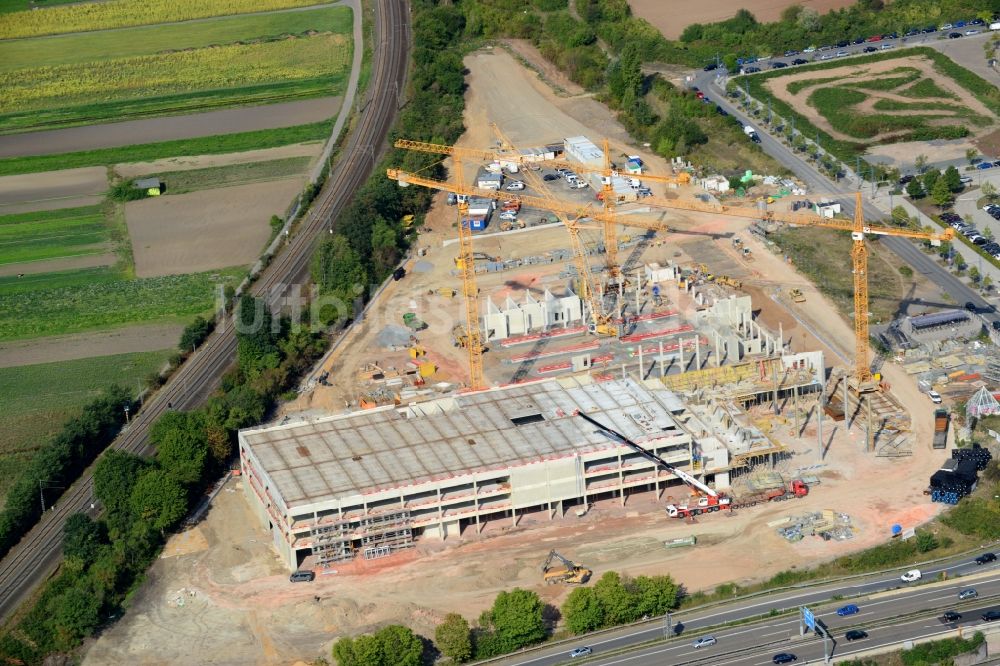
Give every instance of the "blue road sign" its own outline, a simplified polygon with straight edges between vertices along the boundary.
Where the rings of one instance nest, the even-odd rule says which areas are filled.
[[[808,628],[814,631],[816,630],[816,622],[815,617],[812,611],[806,607],[802,607],[801,610],[804,623]]]

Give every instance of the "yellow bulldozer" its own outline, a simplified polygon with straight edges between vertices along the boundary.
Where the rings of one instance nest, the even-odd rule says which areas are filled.
[[[800,289],[789,289],[789,295],[793,302],[798,303],[802,303],[806,301],[805,297]]]
[[[590,569],[576,564],[559,554],[555,550],[551,550],[542,568],[544,583],[549,584],[561,583],[568,584],[584,584],[589,581],[593,573]],[[554,560],[558,560],[559,564],[553,565]]]
[[[735,289],[740,289],[742,286],[742,282],[739,280],[729,277],[730,276],[721,275],[716,278],[716,282],[719,284],[731,287]]]

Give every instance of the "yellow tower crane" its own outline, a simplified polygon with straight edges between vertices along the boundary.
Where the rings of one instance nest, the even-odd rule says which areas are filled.
[[[867,249],[864,239],[866,234],[928,240],[934,245],[954,237],[954,229],[946,229],[938,233],[919,231],[900,228],[868,225],[864,220],[860,192],[855,194],[855,214],[853,220],[829,219],[814,214],[779,212],[764,208],[718,205],[687,201],[646,198],[642,203],[667,208],[780,222],[792,225],[819,227],[851,232],[852,242],[852,267],[854,287],[854,310],[855,348],[854,371],[855,389],[862,392],[874,389],[869,360],[869,306],[867,274]],[[543,198],[527,196],[515,196],[510,193],[460,186],[455,184],[422,177],[390,168],[386,175],[397,181],[463,194],[505,200],[519,200],[525,205],[536,208],[570,213],[576,209],[575,205],[564,201],[551,202]],[[621,223],[628,226],[661,231],[671,231],[666,223],[630,215]],[[590,218],[605,221],[604,213],[593,213]]]
[[[469,384],[471,389],[476,390],[484,387],[483,364],[483,345],[479,325],[479,312],[478,289],[476,284],[473,246],[467,199],[458,203],[458,224],[460,269],[461,273],[465,309],[466,329],[462,341],[467,352],[470,377]],[[454,158],[454,169],[459,186],[463,181],[463,176],[460,158],[457,154]]]

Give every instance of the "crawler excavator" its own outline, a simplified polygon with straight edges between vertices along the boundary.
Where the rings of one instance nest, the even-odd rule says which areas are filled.
[[[593,572],[588,568],[578,565],[559,554],[555,550],[551,550],[542,568],[543,578],[546,584],[562,583],[567,584],[585,584],[591,577]],[[558,560],[562,566],[553,566],[553,560]]]

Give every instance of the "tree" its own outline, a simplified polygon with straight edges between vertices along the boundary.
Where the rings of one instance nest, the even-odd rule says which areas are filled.
[[[914,165],[916,169],[917,169],[918,173],[923,173],[928,163],[928,159],[926,155],[920,154],[915,158]]]
[[[981,275],[979,270],[976,266],[972,266],[969,270],[969,276],[970,280],[974,283],[978,283],[981,279]]]
[[[970,166],[974,164],[979,154],[975,148],[968,148],[965,152],[966,159],[969,161]]]
[[[641,616],[645,615],[654,616],[662,615],[677,607],[679,587],[668,574],[663,576],[639,576],[633,582],[634,594],[636,599],[637,613]]]
[[[906,190],[907,195],[911,197],[911,199],[921,199],[924,195],[924,190],[920,182],[916,177],[907,183]]]
[[[99,612],[102,603],[100,598],[82,586],[71,586],[58,596],[52,599],[48,607],[49,612],[48,623],[53,633],[54,643],[57,649],[67,651],[77,646],[82,639],[96,629],[100,621]]]
[[[925,173],[922,178],[922,183],[926,192],[931,193],[934,186],[941,176],[940,170],[930,170]]]
[[[389,625],[370,635],[363,635],[356,638],[346,637],[336,642],[332,649],[332,655],[339,666],[420,666],[422,661],[423,647],[422,640],[408,628],[398,625]]]
[[[981,283],[981,287],[984,291],[988,292],[993,285],[993,279],[989,274],[983,277]]]
[[[150,461],[138,456],[119,450],[110,450],[98,461],[94,473],[94,487],[96,496],[110,513],[127,513],[130,509],[130,499],[133,487],[138,479],[151,465]]]
[[[248,294],[243,294],[240,299],[235,323],[238,343],[237,354],[240,369],[248,379],[255,377],[264,369],[276,367],[281,359],[276,343],[277,333],[271,311],[265,300],[255,298]]]
[[[822,24],[822,20],[818,11],[811,7],[803,7],[798,14],[796,21],[798,26],[804,30],[810,32],[819,30]]]
[[[154,469],[148,471],[137,480],[130,496],[130,507],[137,517],[161,532],[177,524],[187,511],[187,493],[178,481],[164,470]]]
[[[338,307],[330,307],[326,313],[322,313],[325,321],[332,322],[342,317],[353,315],[353,302],[360,286],[362,291],[368,283],[368,275],[357,253],[350,245],[345,237],[339,234],[325,236],[318,246],[311,263],[311,273],[313,281],[318,285],[322,294],[339,299]]]
[[[200,345],[208,336],[214,328],[215,324],[213,320],[208,320],[201,316],[197,316],[195,320],[184,329],[178,346],[181,351],[187,352]]]
[[[961,176],[956,167],[953,165],[947,168],[944,173],[943,178],[949,190],[954,193],[959,192],[964,189],[964,185],[961,181]]]
[[[75,559],[85,564],[91,564],[96,558],[100,551],[101,547],[107,543],[106,527],[103,523],[95,521],[87,515],[82,513],[74,513],[67,519],[63,529],[64,533],[63,550],[64,557]]]
[[[568,627],[574,634],[580,634],[596,630],[604,626],[604,615],[602,607],[592,588],[578,587],[572,591],[560,609]]]
[[[936,181],[931,191],[931,195],[932,199],[937,206],[941,208],[947,207],[953,200],[953,194],[945,179],[941,178]]]
[[[496,598],[491,609],[483,614],[479,620],[487,620],[484,629],[492,630],[495,638],[495,647],[501,655],[544,640],[546,634],[542,612],[543,603],[535,592],[517,588],[512,590],[500,592]]]
[[[435,643],[442,654],[454,663],[464,663],[472,657],[472,649],[470,627],[466,619],[457,613],[449,613],[435,629]]]
[[[399,258],[399,243],[397,231],[389,222],[380,217],[372,224],[372,237],[371,241],[372,251],[371,264],[374,270],[374,274],[379,278],[384,277],[394,268]]]
[[[984,197],[991,201],[995,200],[997,196],[998,191],[996,186],[990,181],[987,181],[982,184],[981,188],[981,192]]]
[[[985,226],[982,233],[983,237],[990,241],[994,241],[994,233],[991,227]]]
[[[935,549],[940,545],[934,534],[928,531],[922,531],[916,534],[916,548],[918,552],[925,553]]]
[[[615,626],[628,623],[641,616],[637,609],[634,596],[627,583],[617,572],[607,571],[594,586],[594,592],[602,607],[606,626]]]
[[[169,411],[161,416],[150,429],[150,439],[157,450],[157,459],[163,469],[183,484],[190,486],[200,481],[206,470],[206,461],[208,454],[208,446],[204,414],[200,412],[183,412]]]

